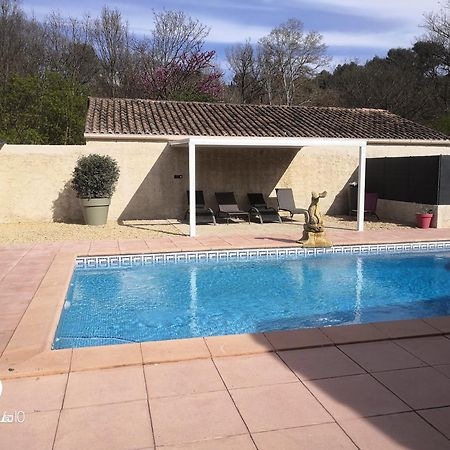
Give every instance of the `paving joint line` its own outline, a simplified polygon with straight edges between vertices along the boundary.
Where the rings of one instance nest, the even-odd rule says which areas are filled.
[[[55,430],[55,432],[52,445],[52,450],[54,450],[56,443],[56,438],[58,431],[60,423],[62,412],[64,408],[64,404],[66,396],[69,380],[70,373],[71,369],[73,353],[73,349],[72,348],[71,355],[69,365],[69,371],[67,374],[64,392],[60,410],[59,411],[58,418]]]
[[[248,434],[254,445],[257,450],[258,448],[253,438],[252,434],[248,426],[234,400],[225,381],[222,376],[215,362],[209,347],[208,348],[208,349],[211,355],[211,360],[221,380],[225,387],[227,393],[229,397],[241,419],[244,425],[248,432]],[[205,342],[206,344],[206,339]]]
[[[344,429],[337,420],[334,416],[323,404],[314,394],[304,383],[298,376],[295,372],[282,358],[278,356],[279,359],[281,359],[282,363],[288,368],[299,381],[301,384],[320,405],[330,416],[333,420],[334,422],[355,446],[357,448],[361,450],[360,448],[352,438]]]

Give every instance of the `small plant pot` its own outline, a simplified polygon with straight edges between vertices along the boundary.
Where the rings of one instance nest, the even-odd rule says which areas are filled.
[[[109,198],[96,198],[91,199],[80,199],[80,201],[82,208],[84,220],[87,225],[103,225],[107,223],[107,219],[109,207],[111,199]]]
[[[418,228],[427,229],[429,228],[433,217],[433,214],[425,213],[419,213],[417,214],[416,215],[416,225]]]

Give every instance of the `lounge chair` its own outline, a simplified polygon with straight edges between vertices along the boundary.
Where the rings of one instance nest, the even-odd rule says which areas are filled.
[[[295,214],[303,214],[305,218],[305,223],[308,222],[309,216],[308,210],[296,207],[293,195],[292,189],[288,188],[277,188],[276,192],[279,208],[279,210],[286,211],[290,213],[290,217],[291,221]]]
[[[214,225],[216,225],[216,219],[213,211],[211,208],[207,208],[205,203],[203,191],[196,191],[196,215],[197,219],[204,219],[204,223],[208,223],[213,222]],[[186,219],[189,213],[189,207],[185,214],[184,219]],[[187,191],[188,205],[189,203],[189,191]]]
[[[218,217],[226,217],[227,221],[227,225],[232,217],[236,217],[244,219],[247,219],[250,224],[250,213],[245,211],[240,210],[238,206],[233,192],[216,192],[215,195],[218,205]]]
[[[247,196],[250,204],[250,208],[249,212],[251,216],[254,216],[258,218],[261,224],[265,221],[277,222],[282,223],[281,217],[280,216],[275,208],[268,207],[265,201],[262,193],[248,193]]]

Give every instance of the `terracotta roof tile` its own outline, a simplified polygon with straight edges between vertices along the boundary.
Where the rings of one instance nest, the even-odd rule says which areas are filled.
[[[446,140],[450,138],[446,135],[383,110],[373,109],[351,109],[332,107],[322,107],[251,105],[216,103],[182,102],[159,101],[140,99],[124,99],[90,98],[86,120],[85,133],[92,134],[152,135],[157,136],[171,135],[219,136],[301,137],[387,139],[426,140]]]

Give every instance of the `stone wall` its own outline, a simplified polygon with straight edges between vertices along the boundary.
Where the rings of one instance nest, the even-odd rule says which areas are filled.
[[[415,218],[417,213],[422,213],[430,211],[433,213],[433,218],[431,222],[431,227],[438,228],[450,227],[450,205],[438,205],[420,204],[408,202],[380,199],[377,205],[377,213],[380,218],[410,225],[415,225],[416,220]]]
[[[68,185],[77,157],[91,153],[109,154],[118,161],[121,173],[116,192],[113,197],[109,216],[110,220],[181,218],[187,207],[188,169],[187,148],[172,148],[165,142],[100,142],[96,141],[83,146],[51,146],[5,145],[0,151],[0,223],[41,221],[81,222],[81,212],[76,197]],[[239,205],[243,208],[247,207],[246,192],[263,192],[273,203],[276,187],[291,187],[298,207],[308,207],[311,190],[328,190],[328,195],[321,204],[323,210],[333,214],[347,212],[347,184],[357,178],[358,149],[353,147],[345,148],[303,148],[299,150],[276,148],[271,149],[243,148],[215,148],[197,149],[197,189],[204,190],[207,204],[215,209],[214,191],[235,191]],[[450,154],[449,147],[416,147],[408,146],[372,147],[368,147],[368,157],[440,154]],[[182,174],[182,179],[173,177]]]

